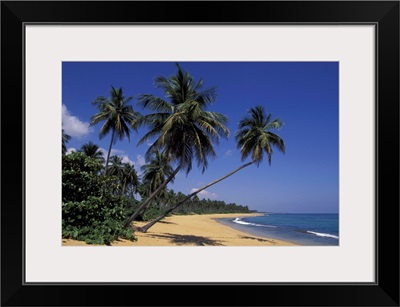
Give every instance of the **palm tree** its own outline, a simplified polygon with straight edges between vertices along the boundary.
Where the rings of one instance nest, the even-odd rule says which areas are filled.
[[[220,136],[228,138],[229,130],[225,125],[228,117],[216,112],[206,111],[207,107],[215,101],[215,87],[203,90],[203,80],[195,82],[190,74],[186,72],[177,64],[177,70],[176,74],[168,78],[160,76],[155,79],[156,87],[162,89],[168,101],[150,94],[141,95],[139,99],[140,104],[154,112],[138,119],[136,123],[140,125],[146,124],[151,129],[139,140],[139,145],[155,137],[156,139],[147,152],[148,157],[157,149],[161,149],[171,162],[175,162],[177,166],[170,176],[148,197],[130,217],[124,225],[127,226],[149,205],[152,200],[176,175],[181,170],[185,170],[187,175],[192,168],[193,159],[197,162],[197,166],[204,172],[208,165],[208,158],[217,156],[214,150],[214,143],[218,144]]]
[[[122,169],[122,173],[121,180],[123,184],[122,190],[121,191],[121,195],[125,194],[126,189],[130,188],[131,186],[133,194],[138,192],[139,180],[139,178],[133,164],[128,163],[124,163]]]
[[[110,157],[110,164],[108,170],[108,175],[115,176],[119,179],[121,179],[123,174],[123,167],[124,165],[122,161],[123,158],[115,155],[114,155]]]
[[[130,141],[130,126],[136,131],[136,127],[133,122],[138,118],[140,114],[134,110],[132,106],[128,105],[128,103],[133,97],[125,98],[122,88],[116,89],[111,85],[110,98],[106,98],[101,96],[96,98],[92,103],[98,108],[99,112],[91,117],[90,127],[100,122],[104,121],[99,133],[99,138],[101,139],[111,132],[111,138],[105,165],[105,171],[107,171],[112,145],[115,144],[118,139],[121,140],[127,137]]]
[[[65,133],[64,129],[62,129],[62,154],[65,155],[67,151],[66,144],[71,138],[71,136]]]
[[[147,197],[150,195],[161,185],[170,177],[174,170],[172,166],[168,163],[168,158],[164,155],[158,150],[156,150],[148,163],[142,166],[141,169],[143,171],[142,182],[142,196]],[[153,198],[160,200],[166,197],[166,186]],[[143,209],[142,214],[145,212],[150,205],[150,202],[147,207]],[[173,182],[174,178],[170,181]]]
[[[276,147],[280,152],[285,153],[285,144],[282,138],[278,135],[270,131],[274,129],[279,130],[283,124],[278,118],[271,121],[271,114],[266,114],[263,106],[259,105],[249,110],[250,117],[246,117],[239,122],[239,129],[235,136],[237,143],[237,147],[240,148],[242,162],[251,155],[251,161],[241,166],[224,176],[206,185],[187,196],[174,206],[167,210],[160,216],[143,227],[138,229],[140,231],[145,232],[156,223],[165,217],[192,197],[209,187],[229,177],[244,168],[255,163],[258,168],[263,159],[264,153],[267,154],[269,165],[271,165],[272,154],[273,152],[272,147]]]
[[[149,163],[142,166],[141,169],[143,172],[142,180],[144,185],[148,188],[147,194],[149,195],[157,189],[166,179],[170,177],[174,170],[170,164],[168,163],[168,159],[158,150],[154,152],[154,153]],[[174,180],[172,178],[171,182]]]
[[[123,158],[115,155],[114,155],[110,157],[108,171],[107,169],[107,174],[103,174],[106,176],[110,177],[114,177],[116,178],[116,182],[111,182],[113,183],[109,185],[110,190],[114,193],[118,193],[121,194],[122,186],[123,169],[124,165],[122,161]],[[104,191],[106,188],[106,183],[104,186]]]
[[[82,145],[80,151],[81,152],[85,154],[87,156],[99,161],[99,162],[104,163],[104,160],[103,153],[100,151],[99,146],[90,141],[89,142]]]

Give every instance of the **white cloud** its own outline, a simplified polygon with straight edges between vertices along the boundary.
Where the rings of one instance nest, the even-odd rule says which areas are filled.
[[[230,149],[226,151],[224,155],[225,157],[229,157],[233,155],[233,151]]]
[[[145,159],[142,155],[138,154],[136,156],[136,161],[134,163],[135,168],[138,174],[138,175],[142,175],[142,173],[141,166],[142,166],[146,163]]]
[[[111,151],[111,155],[118,155],[116,156],[120,155],[124,155],[125,153],[125,151],[123,150],[112,148]]]
[[[79,138],[88,134],[93,130],[89,127],[89,122],[83,122],[80,120],[75,116],[71,115],[71,114],[65,105],[63,103],[62,108],[62,128],[64,129],[65,133],[71,136],[71,137],[75,137]]]
[[[142,155],[138,154],[137,153],[135,165],[138,165],[139,167],[144,165],[146,163],[145,159]]]
[[[128,163],[132,165],[133,164],[135,163],[131,160],[129,158],[127,155],[123,155],[121,156],[122,158],[122,163]]]
[[[206,190],[203,190],[196,195],[201,199],[215,199],[219,196],[215,193],[213,193]],[[195,192],[199,189],[195,188],[192,188],[191,191],[191,193]]]
[[[70,147],[72,148],[68,148],[66,154],[67,155],[73,152],[77,152],[76,148]]]

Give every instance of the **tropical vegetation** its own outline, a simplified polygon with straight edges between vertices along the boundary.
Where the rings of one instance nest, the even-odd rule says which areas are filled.
[[[75,152],[63,156],[62,165],[62,234],[63,238],[70,238],[84,241],[91,244],[108,244],[120,237],[131,240],[136,240],[132,229],[123,227],[126,217],[127,198],[113,192],[118,185],[118,178],[114,176],[104,176],[101,172],[103,165],[98,160],[88,156],[81,152]],[[103,186],[107,186],[105,194]]]
[[[137,104],[148,114],[139,114],[129,103],[134,97],[125,97],[121,88],[111,87],[110,98],[99,96],[92,102],[98,111],[91,117],[90,126],[103,122],[99,134],[100,139],[110,134],[110,142],[105,160],[99,146],[91,142],[84,144],[78,152],[67,153],[66,143],[72,138],[62,131],[62,152],[63,156],[62,175],[62,219],[63,237],[83,240],[88,243],[109,244],[119,237],[135,240],[134,231],[144,232],[170,214],[241,213],[253,212],[248,206],[225,202],[221,200],[201,199],[198,196],[202,191],[253,164],[259,167],[265,156],[271,165],[273,150],[285,153],[286,147],[282,138],[276,133],[283,125],[280,119],[274,118],[260,105],[251,108],[248,113],[239,123],[235,138],[243,162],[250,160],[225,175],[187,195],[169,188],[168,184],[173,182],[179,171],[189,175],[194,165],[203,173],[207,170],[209,159],[216,158],[215,146],[219,144],[220,138],[228,138],[230,133],[227,127],[228,118],[223,114],[209,110],[215,102],[216,87],[203,88],[203,79],[197,81],[177,63],[175,74],[169,77],[160,76],[155,79],[155,87],[164,93],[161,97],[150,94],[138,95]],[[138,171],[132,163],[124,161],[123,156],[111,155],[112,147],[117,140],[130,139],[131,128],[137,132],[140,127],[145,131],[136,146],[147,144],[146,162]],[[139,220],[148,222],[144,227],[135,227],[135,221]]]

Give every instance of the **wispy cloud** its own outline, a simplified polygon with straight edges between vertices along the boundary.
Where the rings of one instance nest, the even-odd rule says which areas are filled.
[[[64,129],[65,133],[71,136],[71,137],[75,137],[79,138],[89,134],[92,130],[89,126],[89,124],[90,123],[81,121],[78,117],[72,115],[65,105],[63,103],[62,108],[62,128]]]
[[[135,165],[138,165],[139,167],[144,165],[146,163],[145,159],[142,155],[138,154],[137,153],[136,158]]]
[[[135,168],[136,170],[139,175],[141,175],[142,174],[141,167],[142,166],[145,164],[146,164],[145,158],[142,155],[138,154],[136,156],[135,164],[134,162]]]
[[[202,199],[215,199],[219,196],[215,193],[213,193],[206,190],[203,190],[197,194],[198,197]],[[192,188],[191,191],[191,193],[195,192],[199,189],[195,188]]]
[[[123,150],[118,149],[114,148],[112,148],[111,151],[111,155],[124,155],[125,153],[125,151]]]
[[[233,155],[233,151],[230,149],[226,151],[224,155],[225,157],[229,157]]]

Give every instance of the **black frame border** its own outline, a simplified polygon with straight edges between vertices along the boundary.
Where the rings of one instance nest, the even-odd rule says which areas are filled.
[[[1,149],[1,274],[1,306],[127,306],[131,305],[150,306],[381,306],[399,306],[399,1],[212,1],[40,1],[2,1],[1,6]],[[24,26],[29,23],[42,24],[101,24],[105,23],[168,24],[376,24],[376,102],[376,215],[377,235],[376,239],[377,283],[369,284],[341,283],[335,284],[241,283],[223,284],[218,283],[128,284],[24,284],[24,261],[23,252],[25,171],[24,94]],[[144,295],[145,290],[152,291],[157,295]],[[190,11],[190,15],[182,14]]]

